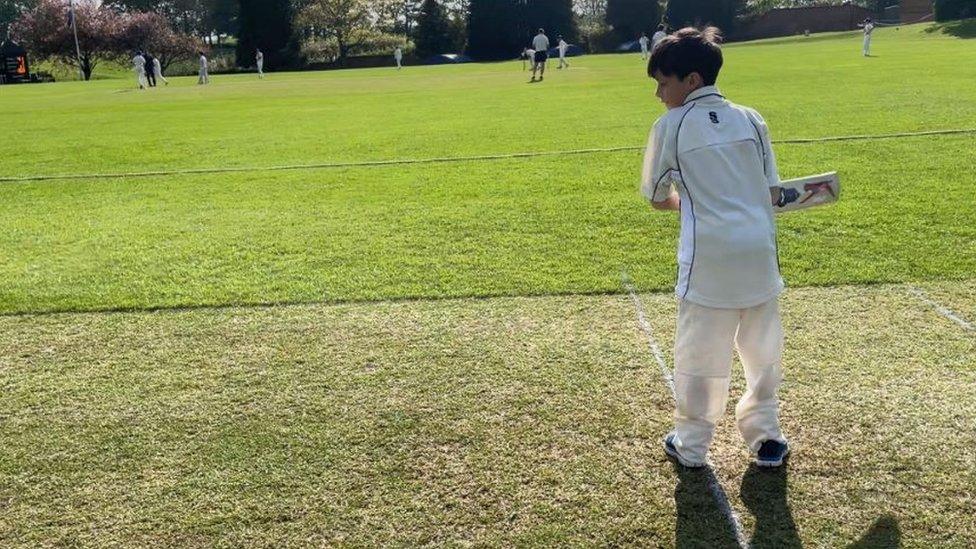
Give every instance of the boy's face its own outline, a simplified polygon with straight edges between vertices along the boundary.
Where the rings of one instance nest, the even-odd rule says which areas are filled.
[[[689,94],[693,91],[701,87],[702,81],[701,76],[696,72],[691,73],[683,79],[679,78],[675,75],[665,76],[658,71],[654,72],[654,79],[657,83],[657,87],[656,96],[665,104],[668,109],[672,109],[682,105]]]

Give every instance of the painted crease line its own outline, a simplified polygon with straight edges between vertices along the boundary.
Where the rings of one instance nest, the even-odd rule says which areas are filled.
[[[438,157],[418,159],[402,159],[301,164],[273,166],[250,166],[215,168],[200,168],[130,172],[75,174],[59,174],[10,177],[0,177],[0,183],[11,183],[37,181],[155,177],[173,175],[195,175],[229,173],[286,171],[370,167],[425,164],[473,162],[536,157],[577,155],[644,150],[645,146],[624,146],[620,147],[594,148],[553,151],[523,152],[502,154],[453,157]],[[976,133],[976,128],[970,129],[956,129],[869,135],[832,136],[817,138],[802,138],[779,140],[774,140],[772,144],[808,144],[843,141],[890,139],[924,136],[965,134]]]
[[[915,286],[909,286],[908,291],[922,301],[932,307],[943,316],[961,326],[964,330],[971,331],[976,330],[976,326],[959,316],[949,309],[932,299],[922,290]]]
[[[660,369],[663,377],[670,390],[673,401],[676,397],[672,373],[667,366],[662,353],[653,335],[650,324],[647,320],[643,304],[628,274],[624,270],[621,274],[622,284],[629,295],[636,309],[638,326],[645,337],[652,354]],[[704,470],[707,488],[718,508],[734,532],[738,546],[744,549],[749,547],[740,518],[729,502],[728,497],[710,465],[705,465]]]

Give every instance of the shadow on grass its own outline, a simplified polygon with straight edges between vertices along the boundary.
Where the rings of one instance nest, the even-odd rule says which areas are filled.
[[[726,513],[719,506],[713,493],[713,483],[717,483],[711,468],[690,469],[674,464],[675,471],[679,480],[675,492],[676,512],[677,510],[675,544],[675,548],[740,548],[736,535]]]
[[[935,24],[925,29],[925,33],[934,33],[939,32],[964,39],[976,38],[976,18],[968,19]]]
[[[679,481],[675,493],[677,515],[675,547],[680,548],[741,548],[727,510],[723,510],[720,503],[725,493],[715,496],[718,483],[711,468],[689,469],[674,464]],[[747,545],[751,549],[773,548],[780,549],[801,549],[803,545],[797,530],[788,499],[788,466],[771,469],[761,468],[753,464],[746,471],[741,484],[740,498],[755,519],[755,529]],[[859,541],[849,546],[849,549],[897,548],[901,546],[901,536],[897,521],[889,514],[878,519]]]
[[[750,546],[756,548],[802,548],[787,496],[788,482],[788,465],[766,470],[752,463],[745,474],[741,484],[740,497],[750,512],[754,515],[756,523]]]
[[[869,531],[857,542],[849,546],[849,549],[878,549],[897,548],[901,546],[901,539],[900,530],[897,522],[895,518],[889,515],[886,515],[881,517],[874,523]]]

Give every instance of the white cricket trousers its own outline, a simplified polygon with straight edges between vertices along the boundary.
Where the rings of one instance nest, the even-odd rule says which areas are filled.
[[[688,461],[703,464],[717,423],[725,413],[731,372],[733,347],[737,348],[745,373],[746,391],[736,407],[737,426],[747,446],[755,453],[765,440],[785,441],[779,426],[777,393],[782,377],[781,363],[783,348],[783,335],[777,297],[760,305],[744,309],[721,309],[706,307],[683,300],[679,302],[675,349],[675,377],[676,405],[674,443],[680,455]]]
[[[870,56],[871,35],[865,35],[863,41],[863,56]]]

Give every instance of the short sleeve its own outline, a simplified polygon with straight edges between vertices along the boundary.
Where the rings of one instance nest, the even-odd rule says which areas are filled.
[[[677,169],[677,162],[673,140],[668,137],[668,124],[666,118],[662,117],[655,124],[650,134],[644,158],[641,187],[642,194],[649,200],[653,202],[662,202],[670,196],[672,183],[681,177]]]
[[[760,141],[763,156],[764,172],[769,187],[776,187],[780,186],[780,180],[771,141],[769,129],[764,119],[756,112],[752,110],[752,121],[756,128]]]

